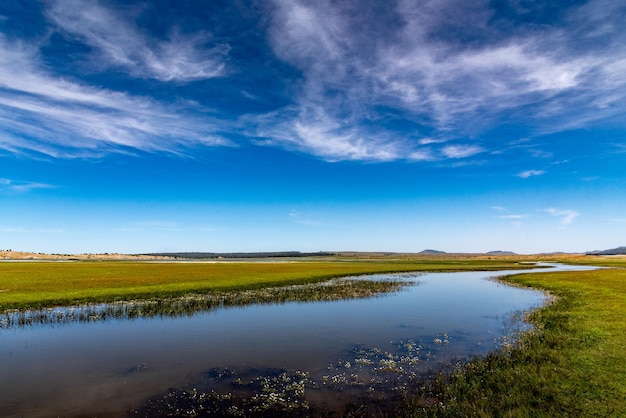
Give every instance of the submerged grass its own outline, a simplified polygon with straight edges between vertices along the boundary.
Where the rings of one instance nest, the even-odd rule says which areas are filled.
[[[394,274],[393,278],[381,280],[357,279],[342,278],[324,282],[233,291],[217,291],[207,294],[191,294],[186,296],[155,299],[133,300],[100,304],[88,304],[68,307],[22,310],[10,310],[0,315],[0,330],[38,325],[57,325],[81,322],[99,322],[114,319],[126,319],[160,317],[173,317],[192,316],[199,312],[204,312],[220,308],[245,306],[253,304],[273,304],[291,302],[315,302],[377,297],[389,293],[400,291],[403,287],[416,284],[411,278]]]
[[[29,309],[82,304],[178,297],[190,294],[205,294],[217,291],[230,291],[319,282],[338,277],[352,275],[417,271],[495,270],[520,268],[519,264],[510,260],[481,260],[471,259],[439,260],[391,259],[361,260],[348,259],[328,261],[265,262],[183,263],[107,262],[20,262],[0,263],[0,312],[12,309]]]
[[[626,259],[601,261],[597,264],[614,265],[622,268],[589,271],[542,273],[512,276],[503,280],[519,285],[547,290],[557,297],[553,303],[531,314],[529,319],[536,327],[535,331],[522,336],[515,347],[505,352],[496,353],[460,366],[453,373],[441,374],[425,388],[422,395],[413,399],[412,404],[401,415],[415,417],[611,417],[625,417],[626,411]]]

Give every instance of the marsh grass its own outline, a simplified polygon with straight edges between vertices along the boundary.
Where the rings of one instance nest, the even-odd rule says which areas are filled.
[[[23,310],[17,309],[4,312],[0,317],[0,329],[6,329],[39,325],[59,325],[80,322],[98,322],[114,319],[126,319],[160,317],[173,317],[192,316],[197,313],[227,307],[240,307],[255,304],[273,304],[291,302],[315,302],[376,297],[388,293],[400,291],[403,287],[416,284],[414,280],[415,274],[409,276],[395,275],[385,279],[352,279],[346,278],[330,280],[326,282],[242,290],[218,291],[207,294],[190,294],[179,297],[124,301],[101,304],[88,304],[65,307]]]
[[[529,315],[536,331],[523,333],[520,339],[510,348],[458,366],[452,373],[441,373],[425,387],[422,394],[412,399],[402,416],[419,417],[621,417],[626,416],[626,271],[622,268],[590,271],[544,273],[507,277],[505,281],[548,291],[555,296],[553,302]],[[600,263],[625,266],[625,261],[608,260]]]
[[[157,416],[282,417],[350,417],[381,416],[395,411],[409,393],[430,375],[424,364],[436,356],[433,352],[439,343],[431,339],[427,342],[408,340],[393,342],[385,348],[368,348],[358,345],[344,354],[344,357],[330,364],[322,376],[304,371],[242,366],[214,368],[202,374],[201,378],[185,388],[170,389],[167,393],[152,397],[143,407],[131,412],[132,416],[152,417]],[[442,334],[441,340],[448,338]]]
[[[510,260],[461,260],[369,259],[362,260],[338,259],[333,261],[260,262],[189,263],[102,262],[22,262],[0,263],[0,313],[9,309],[26,309],[83,304],[179,297],[191,294],[207,294],[218,291],[243,290],[320,282],[342,276],[419,271],[495,270],[521,268],[517,262]]]

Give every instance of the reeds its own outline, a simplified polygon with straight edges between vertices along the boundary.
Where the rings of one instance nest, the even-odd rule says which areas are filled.
[[[325,282],[242,290],[216,291],[205,294],[189,294],[181,297],[123,301],[103,304],[92,304],[31,310],[12,310],[4,312],[0,317],[0,329],[41,325],[60,325],[79,322],[94,322],[111,320],[162,317],[177,317],[192,316],[200,312],[229,307],[238,307],[255,304],[272,304],[292,302],[311,302],[376,297],[388,293],[400,291],[404,287],[416,283],[403,275],[390,275],[387,279],[343,278],[331,280]]]

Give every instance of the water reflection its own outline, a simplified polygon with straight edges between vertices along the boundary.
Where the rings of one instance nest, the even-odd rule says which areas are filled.
[[[368,278],[340,278],[323,282],[238,291],[216,291],[206,294],[194,294],[164,299],[134,300],[99,304],[88,304],[77,306],[24,310],[12,310],[0,315],[0,329],[8,329],[40,325],[60,325],[81,322],[101,322],[111,320],[125,320],[138,318],[173,317],[189,317],[201,312],[232,307],[239,307],[257,304],[277,304],[289,302],[313,302],[368,298],[376,297],[388,293],[400,291],[404,286],[415,285],[415,281],[403,279],[402,273],[388,277]]]
[[[248,407],[248,414],[271,415],[280,407],[281,414],[336,410],[348,399],[358,399],[362,396],[392,396],[403,393],[426,374],[446,363],[484,353],[498,347],[523,324],[512,319],[545,302],[546,296],[540,292],[510,287],[484,278],[511,272],[402,275],[400,282],[419,282],[419,286],[409,286],[407,290],[373,298],[306,303],[300,302],[216,309],[187,316],[138,316],[132,321],[117,319],[89,323],[69,322],[60,327],[8,327],[0,335],[0,409],[8,416],[119,416],[136,409],[138,415],[153,415],[173,408],[219,408],[221,414],[236,415]],[[367,279],[398,280],[395,275],[378,275]]]

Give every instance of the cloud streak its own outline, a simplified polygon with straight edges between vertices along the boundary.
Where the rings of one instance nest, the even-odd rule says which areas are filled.
[[[611,9],[618,17],[617,5],[592,1],[582,8],[570,8],[553,27],[507,25],[494,18],[495,12],[487,2],[474,2],[471,7],[464,2],[454,0],[417,4],[406,1],[394,2],[384,11],[366,2],[316,2],[276,0],[270,27],[271,44],[277,56],[302,71],[304,76],[298,95],[295,116],[283,125],[292,137],[280,140],[326,158],[398,160],[414,152],[420,152],[425,140],[431,146],[428,151],[436,159],[451,159],[471,157],[480,151],[497,148],[500,144],[487,142],[452,145],[439,145],[430,139],[431,130],[437,132],[442,142],[482,134],[493,127],[504,114],[512,120],[530,121],[533,131],[546,133],[589,125],[604,119],[617,117],[626,100],[626,79],[623,75],[626,49],[620,42],[624,37],[617,19],[611,18]],[[407,138],[386,137],[382,143],[387,152],[378,154],[371,150],[381,148],[381,135],[372,126],[379,122],[384,126],[388,118],[379,112],[380,107],[396,109],[405,118],[415,123],[415,131]],[[593,38],[598,15],[604,16],[603,35],[611,44],[605,51],[581,46],[574,40],[580,37]],[[576,114],[565,104],[576,103]],[[311,140],[310,131],[316,131],[314,145]],[[472,44],[466,43],[472,36],[477,40]],[[324,109],[323,117],[319,117],[320,112],[311,109]],[[583,12],[584,8],[592,10],[594,15]]]
[[[213,134],[217,129],[207,117],[200,119],[190,115],[172,105],[166,106],[147,98],[95,87],[56,77],[46,72],[37,58],[39,52],[31,46],[11,43],[0,35],[0,147],[13,152],[35,152],[56,157],[97,156],[110,152],[119,152],[125,149],[134,149],[151,152],[161,151],[180,153],[188,146],[199,146],[234,145],[229,141]]]
[[[579,213],[573,210],[565,210],[557,208],[547,208],[543,211],[551,216],[560,217],[560,225],[565,226],[572,224],[579,215]]]
[[[451,0],[433,2],[354,0],[341,1],[272,0],[247,10],[244,1],[233,15],[224,12],[222,24],[186,27],[187,17],[177,19],[161,13],[157,3],[72,0],[49,0],[43,3],[43,26],[36,35],[0,35],[0,148],[13,152],[40,153],[56,157],[97,156],[112,152],[183,152],[187,148],[234,144],[230,138],[309,154],[328,161],[418,161],[460,166],[487,155],[494,157],[515,139],[494,134],[503,127],[522,126],[531,151],[536,137],[579,128],[625,123],[626,93],[626,34],[622,28],[626,12],[618,2],[591,0],[582,5],[555,6],[541,3],[521,7],[496,8],[492,2]],[[552,144],[542,144],[541,151],[529,152],[533,158],[559,158]],[[544,174],[543,170],[529,170],[518,173],[520,179]],[[251,29],[236,32],[225,28],[242,26]]]
[[[505,215],[499,216],[497,217],[501,219],[518,220],[523,219],[527,217],[527,215],[521,214],[515,214],[511,215]]]
[[[0,192],[2,191],[14,193],[25,193],[33,190],[42,189],[52,189],[56,187],[49,184],[37,182],[20,181],[3,178],[0,178]]]
[[[517,178],[518,177],[525,179],[534,176],[539,176],[545,174],[545,171],[543,170],[527,170],[517,174]]]
[[[296,210],[291,210],[288,215],[294,223],[298,224],[312,227],[316,227],[323,226],[323,222],[316,220],[312,219],[309,215],[305,215],[300,212]]]
[[[188,36],[182,34],[177,30],[172,30],[167,40],[157,40],[147,37],[123,12],[105,7],[100,1],[69,0],[57,1],[51,1],[47,14],[48,18],[67,36],[78,39],[91,47],[96,51],[99,65],[123,68],[136,77],[157,79],[161,81],[187,82],[223,76],[226,72],[226,63],[230,47],[226,44],[212,44],[209,33],[199,33]]]

